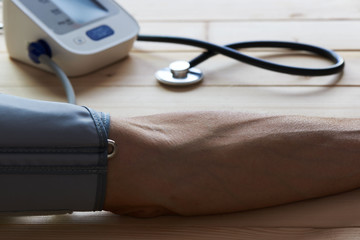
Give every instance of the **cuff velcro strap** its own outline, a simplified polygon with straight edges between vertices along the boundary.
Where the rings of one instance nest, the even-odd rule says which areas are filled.
[[[0,212],[16,212],[93,211],[102,210],[104,202],[107,170],[107,142],[110,122],[109,115],[97,112],[87,108],[69,104],[31,100],[0,94],[0,190],[1,194],[0,201]]]

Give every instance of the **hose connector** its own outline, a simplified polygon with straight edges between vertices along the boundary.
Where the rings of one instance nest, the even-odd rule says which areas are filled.
[[[52,56],[52,52],[50,47],[45,40],[38,40],[37,42],[33,42],[29,44],[28,49],[29,58],[35,63],[37,64],[41,64],[40,63],[39,57],[42,55],[47,55],[50,59]]]

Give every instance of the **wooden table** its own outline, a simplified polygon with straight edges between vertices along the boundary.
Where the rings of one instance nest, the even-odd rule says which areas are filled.
[[[360,2],[355,0],[195,0],[172,1],[168,0],[138,0],[132,1],[118,0],[138,20],[143,34],[166,34],[198,38],[221,44],[237,41],[261,39],[298,41],[314,44],[337,50],[346,60],[347,64],[343,75],[313,78],[292,76],[265,71],[218,56],[199,66],[206,74],[205,82],[197,86],[178,89],[164,87],[155,82],[153,75],[155,71],[178,59],[188,60],[199,53],[199,49],[168,44],[137,43],[128,58],[87,76],[72,79],[80,103],[101,111],[109,111],[112,115],[133,116],[184,110],[227,110],[338,117],[360,117],[360,32]],[[151,219],[139,219],[114,215],[106,212],[94,213],[78,213],[56,216],[10,217],[0,217],[0,239],[88,239],[294,239],[360,239],[360,190],[334,196],[248,212],[202,217],[162,217]],[[0,34],[0,91],[4,93],[43,100],[65,101],[62,87],[58,80],[52,75],[9,59],[5,48],[4,37]],[[322,66],[328,63],[317,58],[266,49],[249,51],[249,54],[284,63],[312,66]]]

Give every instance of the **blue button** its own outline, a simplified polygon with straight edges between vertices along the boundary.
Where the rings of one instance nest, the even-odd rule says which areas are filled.
[[[86,33],[88,37],[95,41],[98,41],[102,39],[112,35],[114,34],[114,30],[108,26],[107,25],[103,25],[88,31]]]

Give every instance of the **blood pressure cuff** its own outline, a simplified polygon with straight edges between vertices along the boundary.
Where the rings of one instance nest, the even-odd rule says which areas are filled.
[[[105,193],[107,165],[107,141],[110,121],[108,115],[87,108],[69,104],[31,100],[0,94],[0,212],[49,212],[60,211],[64,212],[81,211],[93,211],[102,210]]]

